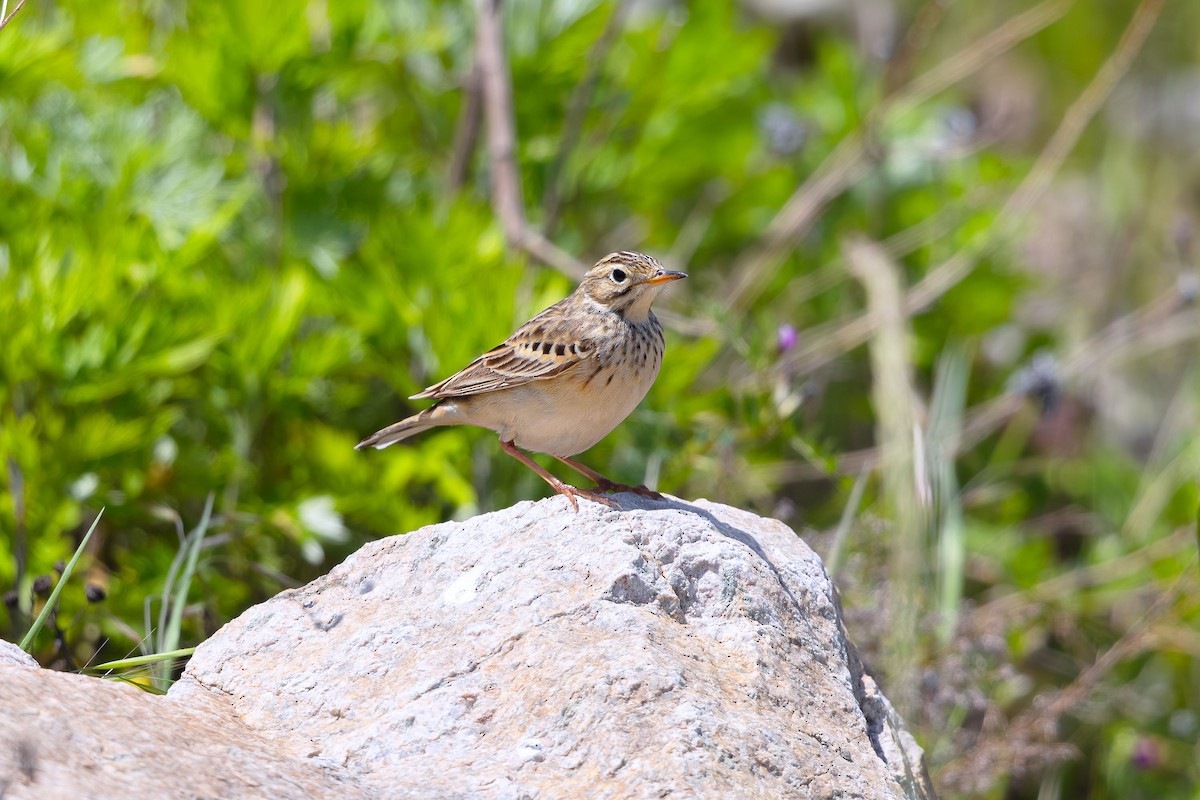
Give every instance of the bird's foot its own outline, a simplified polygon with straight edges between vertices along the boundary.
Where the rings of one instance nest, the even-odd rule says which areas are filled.
[[[559,486],[555,487],[559,494],[565,496],[574,510],[578,512],[579,508],[576,497],[581,497],[607,506],[614,509],[620,509],[619,504],[612,498],[607,496],[598,489],[583,489],[563,483]]]
[[[630,492],[642,496],[658,500],[664,499],[661,494],[642,485],[632,486],[615,482],[607,479],[603,479],[597,483],[596,490],[600,492],[611,493]]]

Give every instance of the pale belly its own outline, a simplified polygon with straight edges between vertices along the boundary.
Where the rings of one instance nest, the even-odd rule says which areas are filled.
[[[660,364],[650,361],[638,370],[617,370],[605,368],[584,384],[592,370],[580,371],[578,376],[540,381],[496,392],[456,399],[456,403],[465,422],[495,430],[504,441],[512,441],[521,449],[565,457],[576,455],[592,447],[626,418],[644,398],[657,376]]]

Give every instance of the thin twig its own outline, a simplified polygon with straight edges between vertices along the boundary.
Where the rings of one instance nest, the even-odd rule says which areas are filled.
[[[872,470],[864,466],[858,473],[832,538],[832,543],[824,560],[828,571],[831,576],[838,576],[841,560],[841,552],[853,524],[857,517],[862,497],[865,491]]]
[[[990,201],[997,192],[985,190],[973,194],[955,207],[939,213],[931,215],[883,240],[880,244],[890,258],[899,259],[941,238],[947,233],[961,226],[968,212],[973,212]],[[788,304],[794,307],[811,298],[834,288],[849,278],[844,260],[840,254],[816,269],[789,281],[785,295]]]
[[[918,9],[900,42],[897,52],[887,63],[884,76],[884,85],[889,94],[909,81],[912,68],[918,54],[927,47],[934,31],[942,21],[953,0],[927,0],[924,4]]]
[[[623,28],[631,2],[627,0],[617,0],[604,30],[589,52],[584,74],[571,95],[564,124],[561,144],[555,158],[548,167],[544,200],[542,228],[548,234],[555,230],[563,187],[563,174],[579,139],[595,88],[599,81],[608,52]]]
[[[490,163],[492,205],[502,224],[506,239],[512,247],[518,248],[534,259],[576,280],[580,280],[588,266],[559,247],[526,222],[516,157],[516,138],[511,83],[504,50],[499,0],[477,0],[476,64],[479,70]],[[690,319],[667,311],[658,314],[664,323],[679,331],[710,334],[719,329],[714,323]]]
[[[867,151],[868,143],[860,133],[848,137],[834,150],[802,186],[797,189],[769,225],[760,242],[735,263],[730,284],[725,295],[725,308],[744,310],[758,295],[767,276],[776,269],[796,241],[806,233],[817,216],[828,203],[870,172],[871,164]],[[1051,24],[1064,14],[1073,0],[1047,0],[1028,12],[1014,18],[915,80],[908,88],[885,100],[866,127],[879,127],[917,102],[966,78],[995,58]]]
[[[901,113],[954,85],[980,69],[988,63],[1063,17],[1073,4],[1073,0],[1047,0],[1015,17],[915,79],[899,93],[884,101],[884,111],[889,116]]]
[[[1195,529],[1189,525],[1180,527],[1163,537],[1110,560],[1092,564],[1059,574],[1027,588],[1009,592],[993,599],[984,598],[979,605],[968,611],[963,621],[963,630],[969,635],[977,632],[997,630],[1007,620],[1017,618],[1026,611],[1064,598],[1076,595],[1090,588],[1123,581],[1135,575],[1150,572],[1158,562],[1177,558],[1186,551],[1191,550]]]
[[[664,326],[674,331],[688,336],[703,337],[715,337],[721,335],[724,330],[716,320],[710,319],[692,318],[667,308],[654,311],[656,316]]]
[[[529,226],[525,226],[519,233],[518,238],[512,240],[512,244],[536,260],[568,276],[577,281],[582,278],[588,266]]]
[[[719,180],[711,180],[705,184],[683,223],[680,227],[675,240],[669,251],[668,262],[671,269],[681,269],[685,271],[701,242],[711,223],[715,208],[729,196],[728,184]]]
[[[1100,68],[1092,80],[1064,115],[1063,119],[1026,177],[1002,208],[986,236],[985,244],[975,247],[969,246],[945,263],[932,271],[913,287],[909,294],[908,307],[913,314],[925,308],[968,275],[973,269],[979,257],[996,245],[1003,236],[1010,233],[1041,197],[1090,122],[1102,106],[1141,50],[1162,9],[1165,0],[1143,0],[1136,10],[1113,53]]]
[[[906,308],[909,314],[919,313],[970,274],[980,258],[1000,244],[1004,235],[1010,234],[1042,195],[1089,122],[1098,111],[1145,42],[1165,0],[1143,0],[1134,14],[1115,50],[1070,108],[1025,178],[1005,203],[992,226],[980,236],[933,270],[909,290],[906,300]],[[866,342],[873,332],[875,324],[868,314],[864,314],[846,322],[828,323],[815,335],[809,337],[809,344],[790,353],[776,365],[776,371],[787,371],[793,374],[806,372],[823,365],[845,352]]]
[[[754,299],[765,277],[774,270],[789,252],[795,240],[804,235],[825,205],[867,174],[870,167],[860,135],[851,135],[843,141],[801,187],[796,190],[768,226],[758,245],[748,250],[746,255],[738,259],[731,270],[732,282],[725,293],[724,304],[725,309],[742,308]]]
[[[13,11],[6,16],[3,16],[3,11],[0,11],[0,31],[2,31],[23,7],[25,0],[19,0]],[[5,0],[4,7],[7,8],[7,0]]]
[[[943,768],[942,777],[949,785],[988,785],[1001,775],[1012,772],[1019,761],[1023,745],[1053,741],[1058,738],[1057,734],[1061,718],[1071,713],[1090,697],[1095,697],[1098,685],[1119,663],[1155,647],[1158,639],[1152,628],[1181,597],[1194,595],[1195,588],[1188,579],[1190,569],[1182,572],[1155,600],[1147,610],[1122,633],[1112,645],[1066,687],[1039,697],[1013,720],[1002,739],[992,739],[985,746],[964,754]],[[996,630],[994,624],[986,630]],[[1058,582],[1057,578],[1046,583]]]
[[[477,0],[476,64],[479,69],[488,134],[487,138],[491,170],[490,181],[493,207],[501,221],[506,237],[514,243],[521,239],[525,226],[525,219],[519,172],[516,162],[516,138],[510,77],[505,56],[499,0]]]
[[[1062,360],[1059,377],[1061,382],[1066,384],[1110,371],[1116,364],[1129,360],[1131,354],[1145,354],[1149,349],[1160,350],[1200,338],[1200,311],[1181,308],[1182,302],[1177,292],[1172,290],[1125,316],[1113,321]],[[965,452],[1003,425],[1027,405],[1025,397],[1017,391],[1009,390],[1004,394],[979,404],[964,414],[963,429],[956,452]],[[763,467],[760,475],[763,479],[779,482],[828,478],[830,474],[806,461]],[[841,476],[855,475],[864,469],[875,469],[882,461],[878,448],[867,448],[839,455],[834,474]]]
[[[472,153],[475,151],[482,114],[482,96],[480,70],[474,62],[464,81],[465,96],[456,129],[450,162],[447,172],[447,194],[452,195],[458,192],[466,181]]]
[[[528,226],[526,222],[516,157],[516,138],[510,77],[505,56],[499,0],[477,0],[476,65],[479,71],[491,171],[490,179],[493,208],[501,222],[507,241],[533,258],[577,280],[582,276],[586,269],[584,264]]]

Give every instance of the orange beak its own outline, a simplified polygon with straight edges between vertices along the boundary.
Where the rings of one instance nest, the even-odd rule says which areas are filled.
[[[648,285],[653,285],[666,283],[689,277],[684,272],[660,270],[652,277],[642,282]]]

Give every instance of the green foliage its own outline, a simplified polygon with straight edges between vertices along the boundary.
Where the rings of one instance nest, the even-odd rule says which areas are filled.
[[[565,153],[568,111],[616,9],[612,2],[515,3],[505,16],[526,216],[584,261],[618,248],[644,248],[692,274],[660,303],[686,321],[670,330],[665,369],[640,410],[584,458],[610,476],[783,516],[836,565],[852,635],[895,696],[921,693],[904,711],[928,749],[944,796],[1191,797],[1200,727],[1196,513],[1200,472],[1194,308],[1154,305],[1177,281],[1183,301],[1199,254],[1195,143],[1185,107],[1200,6],[1170,3],[1126,80],[1090,125],[1032,213],[1014,216],[1006,205],[1072,103],[1113,52],[1137,3],[1084,4],[925,101],[890,108],[894,87],[937,71],[1032,4],[940,5],[928,39],[905,39],[888,62],[837,24],[776,25],[726,1],[632,10],[600,62],[577,142]],[[0,37],[0,583],[14,590],[8,635],[28,631],[34,577],[77,550],[83,522],[107,507],[73,581],[59,580],[62,643],[37,651],[46,663],[82,663],[193,645],[251,604],[323,572],[365,540],[543,495],[546,487],[478,430],[441,431],[379,453],[352,450],[359,438],[421,406],[404,398],[463,365],[572,286],[508,248],[489,202],[487,147],[474,147],[463,188],[447,183],[474,37],[471,5],[445,2],[83,3],[28,4]],[[964,249],[976,255],[961,280],[906,319],[925,463],[911,470],[923,517],[914,598],[888,593],[896,519],[877,478],[877,377],[855,331],[866,303],[843,252],[857,235],[883,242],[906,288],[937,274]],[[862,142],[860,168],[736,305],[730,289],[797,188],[822,172],[848,140]],[[919,604],[911,652],[892,654],[882,644],[899,603]],[[84,603],[78,582],[108,589],[104,603]],[[917,19],[917,4],[897,2],[897,19]],[[561,198],[550,221],[542,198]]]

